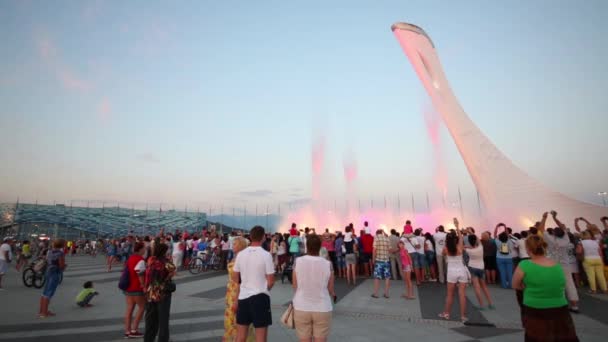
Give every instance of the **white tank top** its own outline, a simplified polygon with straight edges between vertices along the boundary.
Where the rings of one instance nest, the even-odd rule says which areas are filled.
[[[597,241],[593,240],[582,240],[581,243],[584,251],[584,255],[585,259],[600,259],[599,248],[599,244]]]
[[[447,262],[448,268],[449,270],[451,266],[453,268],[451,269],[464,268],[465,268],[463,261],[463,257],[462,255],[452,256],[446,255],[447,257]]]
[[[183,254],[183,252],[181,249],[180,251],[179,242],[175,242],[174,244],[173,242],[173,249],[172,254],[174,255],[179,254]]]
[[[469,262],[468,266],[474,268],[483,270],[484,268],[483,253],[483,248],[481,244],[478,244],[478,246],[474,248],[467,249],[467,253],[469,256]]]

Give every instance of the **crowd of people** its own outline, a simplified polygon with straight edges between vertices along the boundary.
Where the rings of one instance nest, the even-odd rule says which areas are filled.
[[[82,253],[94,256],[100,251],[106,254],[108,272],[115,263],[123,267],[119,286],[125,295],[125,337],[168,341],[171,294],[176,288],[172,279],[179,270],[187,267],[189,260],[202,252],[217,254],[229,274],[226,301],[224,341],[266,340],[268,326],[273,323],[270,313],[270,292],[276,276],[287,277],[294,289],[293,303],[294,323],[298,337],[302,340],[324,341],[330,333],[332,302],[336,302],[335,279],[344,278],[352,287],[362,278],[374,278],[371,298],[390,297],[390,280],[403,280],[405,290],[401,297],[414,300],[414,285],[421,286],[427,282],[448,283],[444,310],[438,314],[441,319],[450,319],[452,306],[457,292],[461,321],[467,323],[465,289],[472,283],[479,310],[496,310],[488,286],[497,284],[506,289],[515,288],[527,341],[547,340],[547,336],[565,336],[568,341],[578,340],[570,314],[580,312],[578,289],[587,285],[589,294],[607,293],[608,263],[608,217],[600,218],[604,231],[583,217],[575,219],[573,231],[559,220],[557,212],[544,213],[534,226],[516,233],[505,224],[499,223],[492,232],[484,231],[478,236],[473,227],[462,228],[455,218],[453,230],[439,225],[432,234],[407,222],[401,231],[376,228],[374,236],[368,222],[364,222],[357,236],[353,223],[344,227],[344,231],[316,233],[316,228],[299,229],[294,222],[287,233],[268,234],[258,225],[246,233],[219,234],[212,230],[193,234],[179,232],[140,237],[131,234],[121,239],[67,242],[61,239],[36,243],[25,241],[15,244],[12,238],[6,237],[0,247],[0,284],[15,253],[17,257],[16,269],[21,269],[33,257],[42,257],[46,260],[45,276],[46,280],[40,301],[39,317],[44,318],[56,315],[49,309],[50,301],[60,283],[60,274],[67,268],[66,255]],[[86,282],[75,300],[80,307],[90,307],[92,298],[98,294],[91,282]],[[146,322],[144,334],[138,329],[143,318]],[[554,227],[548,227],[548,216],[553,219]]]

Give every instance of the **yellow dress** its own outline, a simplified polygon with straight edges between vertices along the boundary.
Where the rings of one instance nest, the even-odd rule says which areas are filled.
[[[235,340],[237,333],[236,312],[232,308],[238,301],[239,284],[232,281],[234,259],[227,265],[228,273],[228,280],[226,298],[226,305],[224,317],[224,323],[225,331],[223,341],[230,342]],[[247,338],[247,342],[255,342],[255,332],[253,327],[251,324],[249,328],[249,333]]]

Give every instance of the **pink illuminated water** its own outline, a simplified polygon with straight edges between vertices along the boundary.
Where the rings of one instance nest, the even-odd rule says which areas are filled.
[[[313,141],[311,149],[311,176],[312,196],[311,201],[308,205],[287,213],[283,218],[279,231],[287,232],[292,222],[296,222],[301,230],[305,227],[315,228],[317,233],[323,233],[326,228],[332,231],[344,231],[344,227],[352,222],[355,226],[357,234],[363,227],[363,222],[368,221],[372,233],[381,228],[387,233],[391,228],[401,232],[406,220],[411,220],[416,228],[420,227],[429,232],[434,232],[435,227],[441,224],[448,227],[454,214],[454,208],[432,208],[426,212],[412,212],[411,208],[406,210],[408,201],[399,202],[396,196],[386,199],[386,204],[378,201],[373,208],[368,200],[361,200],[358,196],[357,190],[358,174],[357,162],[353,150],[348,150],[345,154],[343,160],[343,174],[345,185],[344,195],[339,200],[330,196],[326,190],[326,138],[322,135],[318,135]],[[436,161],[436,168],[442,166],[441,155],[438,132],[439,122],[436,116],[431,118],[428,113],[427,125],[432,142]],[[445,191],[446,183],[445,172],[436,171],[436,180],[438,191]]]

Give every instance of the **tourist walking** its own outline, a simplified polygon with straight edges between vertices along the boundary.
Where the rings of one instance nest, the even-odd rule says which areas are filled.
[[[42,295],[40,301],[39,318],[46,318],[52,316],[56,314],[49,310],[50,301],[60,283],[60,279],[63,272],[67,266],[65,262],[65,255],[64,251],[65,245],[65,240],[61,239],[58,239],[52,242],[52,249],[47,254],[46,260],[47,264],[45,276],[45,282]]]
[[[160,242],[155,244],[153,256],[148,261],[145,274],[144,294],[147,302],[145,306],[145,325],[144,342],[154,342],[158,335],[158,342],[168,342],[170,334],[169,328],[169,324],[171,301],[172,294],[175,290],[175,284],[172,279],[176,272],[176,268],[167,257],[168,245]]]
[[[385,281],[384,290],[384,297],[389,298],[390,281],[391,275],[389,254],[390,244],[390,240],[384,233],[382,229],[377,229],[375,239],[373,240],[372,257],[372,262],[374,265],[374,290],[372,296],[374,298],[378,298],[378,293],[381,279]]]
[[[449,233],[446,237],[446,245],[443,253],[446,257],[447,263],[447,292],[445,306],[443,312],[439,314],[439,317],[449,320],[456,287],[458,287],[458,292],[460,307],[460,317],[462,322],[467,322],[466,311],[466,287],[470,280],[470,275],[468,270],[465,266],[463,260],[464,246],[463,239],[458,220],[454,217],[454,224],[456,228],[456,233]]]
[[[9,269],[9,265],[12,261],[13,256],[12,255],[12,248],[11,246],[13,241],[11,237],[5,237],[1,246],[0,244],[0,291],[4,290],[3,289],[2,284],[2,279]]]
[[[559,264],[545,256],[547,245],[540,236],[530,235],[526,240],[526,246],[527,252],[531,259],[520,262],[513,275],[513,289],[524,291],[521,306],[522,321],[525,332],[525,342],[544,342],[551,341],[570,342],[578,341],[574,325],[568,309],[568,303],[565,296],[566,282],[563,270]]]
[[[224,317],[224,331],[223,342],[232,342],[236,340],[237,334],[237,327],[236,318],[238,303],[238,299],[240,288],[239,283],[234,281],[233,278],[235,260],[233,259],[228,264],[228,280],[226,296],[226,305]],[[235,257],[241,251],[247,247],[248,241],[242,237],[235,237],[232,242],[233,250]],[[255,341],[255,333],[252,328],[252,326],[250,326],[247,338],[247,342],[251,342]]]
[[[136,242],[134,246],[134,252],[129,258],[125,266],[128,272],[129,284],[126,290],[124,291],[126,304],[126,309],[124,318],[125,330],[124,338],[138,338],[144,336],[139,330],[139,325],[144,313],[146,302],[143,288],[146,265],[143,256],[145,253],[145,246],[143,242]],[[136,305],[138,310],[133,320],[133,315]]]
[[[265,237],[265,231],[263,227],[257,225],[251,229],[250,233],[251,245],[237,255],[233,269],[232,280],[237,283],[240,282],[240,289],[238,299],[237,317],[237,342],[245,342],[249,325],[253,324],[255,329],[256,341],[261,342],[267,341],[268,328],[272,323],[272,317],[270,303],[270,291],[275,283],[274,272],[274,266],[272,262],[272,256],[267,252],[261,246]]]
[[[335,302],[334,279],[331,262],[320,256],[321,240],[319,236],[315,234],[310,234],[307,239],[307,255],[299,258],[295,265],[292,285],[295,292],[293,300],[295,326],[298,337],[301,341],[309,341],[322,342],[326,341],[330,331],[332,316],[332,304],[331,297]]]
[[[112,265],[119,262],[118,255],[118,241],[116,240],[111,240],[108,245],[106,250],[107,252],[107,260],[106,258],[107,266],[107,272],[111,272]]]
[[[483,311],[486,307],[484,304],[483,297],[485,296],[488,305],[487,306],[488,309],[495,309],[485,280],[484,263],[484,254],[483,247],[474,233],[467,236],[470,247],[466,247],[467,254],[469,255],[469,259],[468,268],[471,276],[471,280],[473,285],[475,294],[479,304],[476,308]]]
[[[183,238],[179,235],[175,235],[173,238],[172,253],[172,257],[173,263],[175,266],[177,271],[181,269],[184,256],[185,249],[185,245],[183,241]]]

